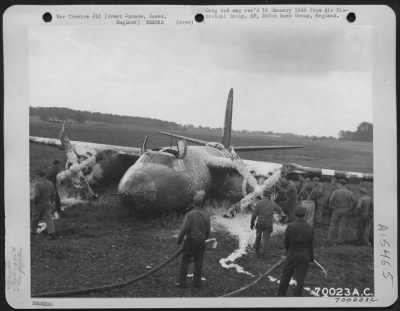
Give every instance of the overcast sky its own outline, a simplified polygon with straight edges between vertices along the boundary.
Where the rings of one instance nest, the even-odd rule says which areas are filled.
[[[63,107],[107,113],[155,118],[180,123],[216,127],[222,127],[227,96],[230,88],[234,88],[234,104],[233,129],[258,130],[336,136],[339,130],[355,130],[358,124],[364,121],[372,122],[372,92],[371,35],[370,28],[364,26],[278,27],[255,26],[244,28],[230,26],[214,28],[207,25],[197,25],[193,27],[83,26],[43,26],[30,28],[29,38],[30,105]]]

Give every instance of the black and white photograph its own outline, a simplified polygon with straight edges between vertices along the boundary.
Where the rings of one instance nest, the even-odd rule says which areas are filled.
[[[17,6],[9,8],[4,17],[5,97],[5,181],[6,245],[6,291],[8,303],[14,307],[177,307],[267,307],[321,306],[346,307],[389,306],[397,300],[397,208],[395,82],[395,14],[386,6],[230,6]]]

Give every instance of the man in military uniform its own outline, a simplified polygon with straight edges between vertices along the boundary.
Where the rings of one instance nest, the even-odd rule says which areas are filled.
[[[185,288],[187,285],[187,277],[188,267],[191,260],[193,257],[195,266],[194,271],[193,287],[201,288],[201,281],[203,257],[205,248],[205,240],[209,237],[210,231],[210,217],[204,208],[205,191],[197,191],[193,199],[193,207],[186,215],[180,232],[177,241],[178,245],[180,245],[186,235],[186,240],[184,241],[182,257],[180,268],[179,282],[176,283],[176,286]]]
[[[46,177],[53,185],[55,189],[55,211],[60,215],[62,214],[61,205],[61,203],[57,187],[57,176],[60,171],[60,166],[59,168],[60,163],[58,160],[54,160],[52,164],[53,164],[48,170],[46,176]]]
[[[310,179],[309,181],[305,182],[304,189],[299,195],[297,198],[299,201],[299,206],[304,207],[306,210],[306,214],[305,219],[309,224],[313,225],[314,223],[315,216],[317,205],[318,197],[318,193],[317,193],[313,183]]]
[[[335,243],[343,243],[345,238],[345,233],[347,222],[348,216],[354,206],[356,202],[354,197],[351,191],[346,188],[347,181],[344,179],[340,179],[339,182],[340,183],[339,188],[334,191],[329,200],[329,205],[333,208],[332,216],[328,233],[328,241]]]
[[[262,257],[265,258],[267,251],[267,246],[270,235],[273,230],[273,216],[274,212],[281,214],[282,210],[275,202],[270,199],[272,193],[270,189],[265,189],[263,193],[264,198],[256,203],[252,214],[250,227],[252,231],[256,227],[256,238],[254,247],[257,255],[260,255],[259,249],[260,247],[261,238],[263,238],[263,248]],[[255,224],[257,218],[257,222],[255,226]]]
[[[289,181],[285,178],[281,178],[278,184],[277,183],[278,193],[278,197],[276,201],[282,208],[284,211],[289,217],[289,222],[293,221],[295,217],[294,216],[294,212],[296,207],[297,201],[297,190],[295,184],[291,181]]]
[[[313,180],[314,190],[315,194],[316,192],[317,198],[315,201],[315,207],[314,222],[317,224],[321,224],[322,220],[322,213],[323,205],[322,201],[323,191],[323,185],[318,177],[314,177]]]
[[[360,244],[370,246],[371,244],[369,240],[369,234],[371,233],[373,216],[373,203],[372,198],[368,195],[368,191],[365,187],[361,187],[360,190],[361,195],[357,202],[357,206],[356,210],[358,215],[357,234],[358,240]]]
[[[287,255],[282,257],[285,261],[283,268],[278,291],[278,296],[286,296],[290,280],[294,273],[297,284],[294,291],[294,296],[302,296],[302,292],[304,283],[308,269],[309,263],[314,261],[313,252],[313,227],[307,223],[304,217],[306,213],[305,209],[299,206],[295,211],[296,220],[287,226],[285,233],[284,244]]]
[[[330,222],[332,215],[333,211],[333,207],[331,205],[330,207],[329,201],[334,191],[339,188],[339,184],[338,180],[334,177],[332,177],[330,184],[330,189],[327,197],[325,207],[326,205],[326,209],[328,212],[328,220],[327,224],[330,224]]]
[[[34,188],[33,201],[34,202],[31,223],[31,234],[34,235],[36,234],[39,221],[42,219],[47,223],[47,229],[50,239],[55,239],[55,228],[53,220],[51,216],[55,197],[55,192],[53,184],[45,178],[45,173],[41,171],[39,174],[39,180],[35,184]]]

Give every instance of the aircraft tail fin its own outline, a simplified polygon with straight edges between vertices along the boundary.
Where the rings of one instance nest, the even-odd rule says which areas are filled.
[[[231,88],[229,92],[226,109],[225,116],[223,134],[221,143],[226,149],[230,149],[232,145],[231,142],[232,122],[233,104],[233,89]],[[272,150],[292,149],[303,148],[303,146],[289,145],[283,146],[235,146],[234,150],[241,152],[253,151]],[[190,142],[201,145],[210,145],[211,143],[200,139],[189,137],[167,132],[159,132],[162,134],[180,139],[183,139]]]
[[[223,144],[225,148],[229,148],[231,144],[231,139],[232,121],[233,101],[233,89],[231,88],[229,92],[226,109],[225,116],[224,124],[223,135],[221,143]]]

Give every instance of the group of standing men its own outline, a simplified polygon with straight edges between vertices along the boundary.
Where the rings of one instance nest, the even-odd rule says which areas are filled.
[[[260,256],[260,242],[263,237],[263,247],[262,258],[266,257],[268,240],[273,230],[273,217],[274,213],[282,214],[282,209],[289,216],[289,223],[285,231],[284,244],[286,251],[285,262],[277,295],[282,296],[286,295],[290,279],[294,273],[297,283],[294,293],[295,296],[301,296],[303,286],[309,263],[314,261],[313,254],[314,223],[318,224],[322,223],[323,195],[323,185],[316,176],[313,180],[301,178],[297,186],[283,177],[278,184],[278,195],[273,202],[270,189],[265,189],[262,199],[254,205],[250,226],[252,230],[256,227],[255,253]],[[359,243],[370,245],[369,236],[372,226],[373,201],[365,187],[360,188],[360,197],[357,201],[348,187],[345,178],[338,181],[332,179],[332,188],[327,199],[327,205],[330,211],[330,225],[328,233],[328,241],[335,243],[344,243],[348,216],[355,210],[358,217],[357,232]],[[311,219],[305,219],[306,215],[310,216],[306,208],[298,203],[303,200],[308,201],[314,201],[315,212],[311,213]]]
[[[346,185],[347,183],[345,179],[340,179],[339,182],[332,180],[333,187],[328,198],[328,206],[331,212],[330,223],[328,234],[328,241],[332,243],[344,243],[346,238],[345,233],[349,217],[354,214],[358,217],[357,224],[357,237],[359,244],[371,246],[369,238],[372,234],[373,218],[373,201],[366,187],[360,187],[360,196],[358,200]]]
[[[344,243],[346,239],[345,233],[349,218],[355,215],[358,219],[357,224],[357,239],[360,244],[370,245],[369,236],[371,235],[373,215],[373,201],[366,187],[360,187],[360,196],[358,200],[347,185],[346,179],[342,178],[338,180],[333,178],[331,182],[331,188],[327,197],[324,197],[324,188],[318,177],[311,179],[300,176],[297,184],[284,178],[281,179],[277,186],[278,190],[278,195],[275,201],[283,210],[288,217],[289,222],[293,222],[295,218],[294,212],[296,207],[303,206],[308,202],[312,202],[312,211],[310,220],[308,211],[306,218],[311,224],[323,224],[324,208],[329,220],[329,224],[328,241],[332,243]]]

